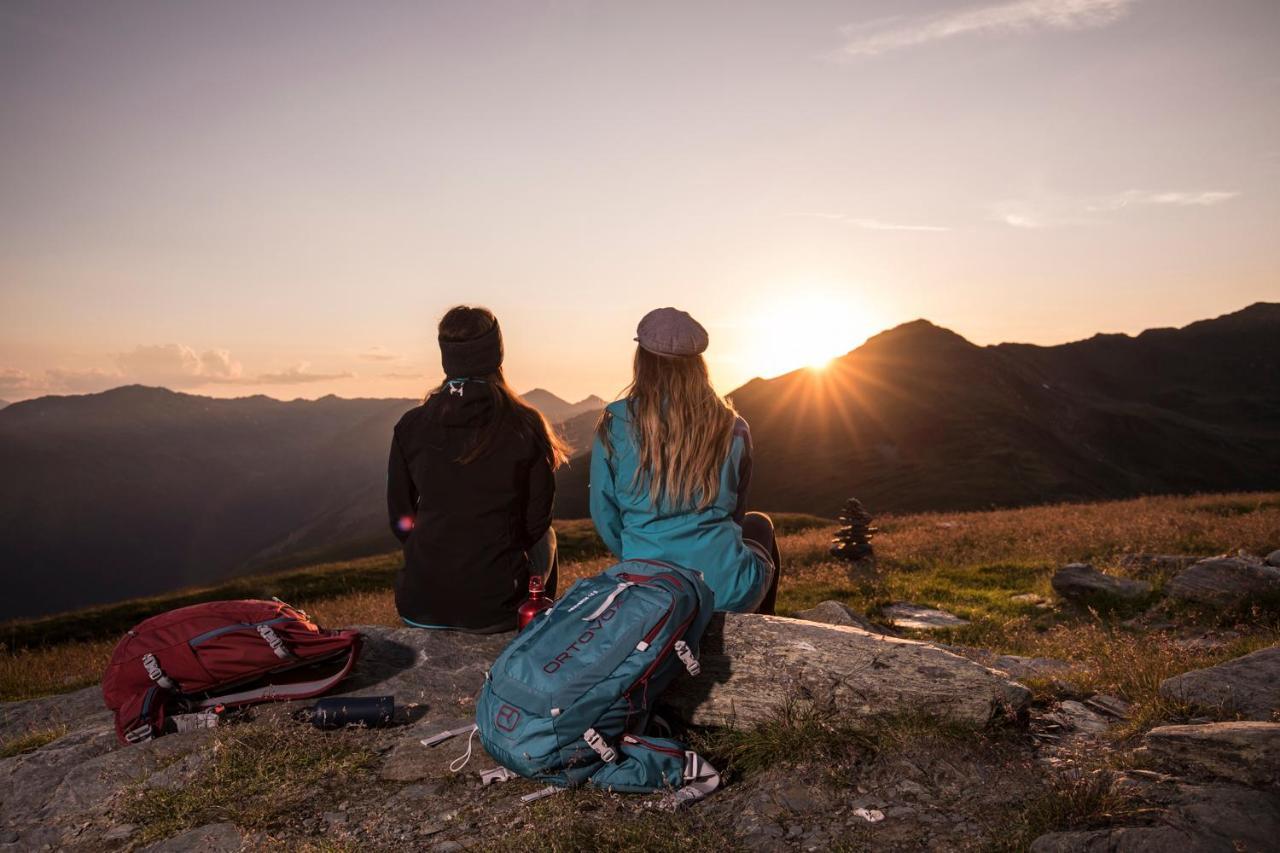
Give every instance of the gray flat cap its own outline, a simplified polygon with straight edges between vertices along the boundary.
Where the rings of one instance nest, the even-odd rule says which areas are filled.
[[[708,347],[708,335],[704,327],[686,312],[670,307],[653,309],[643,317],[638,326],[636,340],[642,348],[657,355],[683,357],[701,354]]]

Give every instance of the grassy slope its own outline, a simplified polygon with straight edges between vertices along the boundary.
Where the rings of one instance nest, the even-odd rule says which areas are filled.
[[[968,513],[937,513],[891,516],[878,520],[882,531],[875,542],[881,570],[855,576],[826,553],[834,524],[810,516],[778,515],[785,569],[778,606],[784,615],[832,597],[873,615],[887,602],[905,600],[940,606],[972,620],[971,625],[950,633],[949,641],[1011,653],[1060,657],[1079,662],[1078,686],[1112,690],[1133,699],[1151,700],[1159,678],[1276,640],[1276,620],[1268,613],[1236,615],[1242,637],[1226,650],[1190,653],[1165,641],[1171,638],[1118,628],[1125,613],[1096,613],[1040,608],[1012,597],[1029,591],[1052,599],[1048,578],[1061,563],[1084,559],[1115,572],[1118,557],[1129,552],[1214,554],[1241,548],[1263,553],[1280,546],[1280,492],[1178,497]],[[239,580],[221,586],[144,599],[0,627],[0,700],[14,700],[95,684],[120,633],[146,616],[195,602],[220,598],[277,596],[306,609],[324,625],[398,624],[390,589],[398,555],[386,555]],[[564,582],[597,572],[611,562],[587,521],[558,522]]]

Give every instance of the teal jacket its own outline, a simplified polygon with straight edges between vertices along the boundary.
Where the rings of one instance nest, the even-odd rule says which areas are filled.
[[[746,511],[746,496],[751,470],[751,440],[748,425],[741,417],[736,421],[731,449],[721,467],[719,495],[714,503],[704,510],[668,511],[651,505],[647,490],[632,487],[638,463],[636,440],[630,425],[625,400],[608,405],[605,415],[613,452],[607,454],[597,435],[592,449],[590,479],[590,510],[596,529],[610,550],[620,559],[661,559],[701,572],[714,593],[716,610],[741,612],[754,608],[763,596],[768,573],[763,556],[744,545],[740,523]]]

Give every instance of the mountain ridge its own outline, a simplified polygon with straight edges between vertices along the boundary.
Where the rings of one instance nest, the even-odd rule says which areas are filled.
[[[755,450],[751,506],[831,516],[848,496],[858,496],[873,512],[972,509],[1151,494],[1262,489],[1280,482],[1280,354],[1270,342],[1280,337],[1280,306],[1264,303],[1183,327],[1045,346],[1030,344],[977,345],[923,319],[885,330],[820,371],[805,369],[746,383],[728,395],[751,425]],[[343,558],[393,549],[384,516],[386,452],[392,425],[418,400],[326,397],[283,401],[261,395],[223,399],[134,385],[97,394],[36,398],[0,410],[0,505],[0,572],[9,593],[0,602],[0,620],[120,599],[328,557]],[[599,406],[559,424],[579,453],[558,475],[557,518],[586,516],[590,444]]]

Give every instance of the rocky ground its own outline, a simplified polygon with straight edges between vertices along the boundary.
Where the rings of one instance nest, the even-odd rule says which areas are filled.
[[[1056,657],[1053,643],[1017,642],[1024,655],[993,652],[980,642],[991,630],[931,604],[891,600],[859,613],[834,600],[767,624],[769,636],[848,649],[800,672],[785,654],[786,676],[775,685],[732,677],[690,706],[687,691],[673,690],[671,717],[708,721],[698,715],[753,694],[769,697],[736,724],[688,728],[683,737],[724,771],[725,786],[703,803],[675,814],[659,811],[654,798],[572,790],[526,804],[520,798],[541,786],[522,780],[484,786],[479,774],[495,765],[479,747],[459,773],[449,768],[468,746],[461,737],[427,749],[423,737],[469,723],[484,670],[508,639],[367,626],[365,655],[342,695],[394,695],[400,710],[392,727],[323,732],[298,719],[291,705],[260,706],[217,727],[119,748],[97,687],[0,706],[0,850],[460,850],[816,850],[1271,851],[1280,837],[1280,650],[1269,627],[1280,586],[1279,552],[1264,560],[1239,553],[1205,560],[1183,555],[1133,554],[1121,563],[1122,575],[1083,564],[1064,566],[1040,592],[1004,592],[1019,608],[1057,620],[1043,631],[1088,633],[1091,619],[1104,620],[1108,645],[1088,646],[1088,655],[1158,653],[1212,664],[1176,666],[1146,690],[1101,689],[1085,655]],[[745,662],[755,653],[731,620],[703,654],[712,673],[717,655]],[[840,662],[882,642],[892,678],[869,683],[877,670]],[[990,699],[947,700],[945,685],[959,674],[967,692],[990,690]],[[869,698],[860,706],[845,701],[851,692]]]

